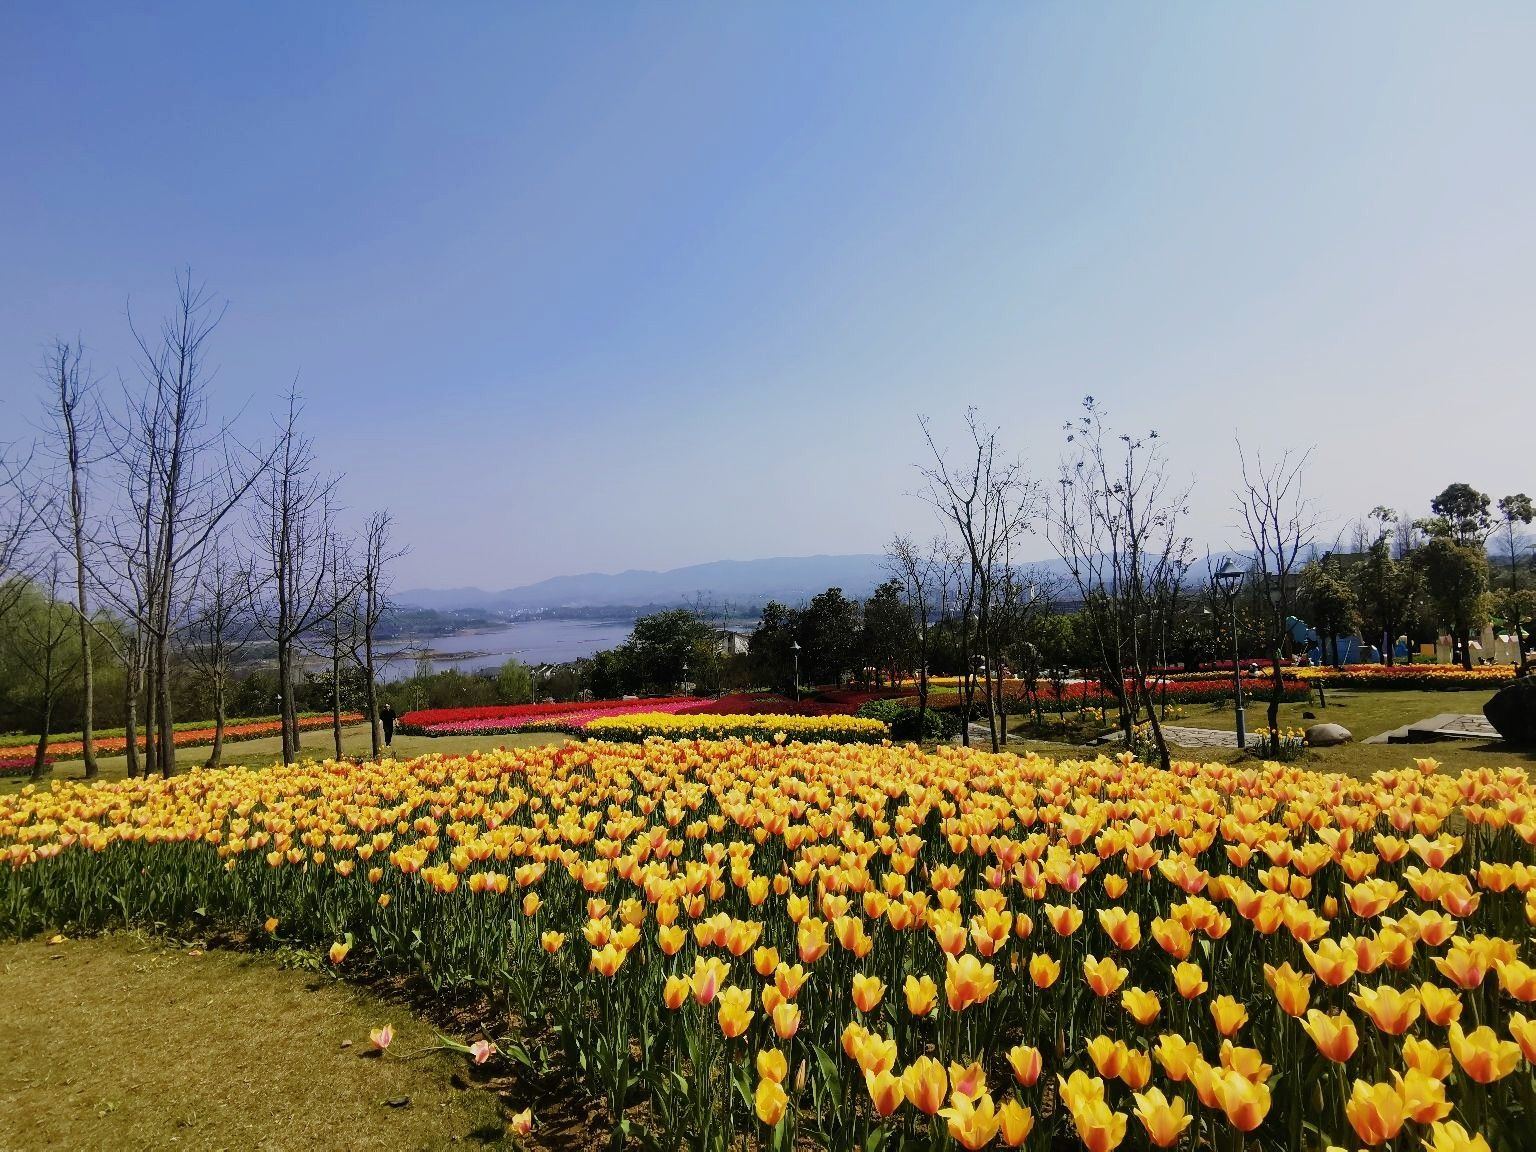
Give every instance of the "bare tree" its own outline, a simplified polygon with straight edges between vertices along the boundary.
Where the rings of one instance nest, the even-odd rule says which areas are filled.
[[[45,442],[55,459],[56,469],[51,496],[59,508],[45,519],[61,548],[68,552],[73,570],[74,593],[79,635],[84,776],[91,780],[99,775],[94,736],[95,695],[92,644],[93,627],[88,602],[89,533],[88,484],[102,422],[96,391],[97,383],[88,370],[82,370],[83,345],[78,341],[56,340],[46,355],[43,372],[48,388],[47,405],[50,422]]]
[[[1005,458],[996,430],[982,424],[975,409],[967,409],[966,424],[972,444],[961,460],[951,463],[937,445],[926,418],[920,422],[934,462],[922,472],[927,484],[925,495],[942,519],[956,530],[965,561],[969,564],[977,615],[977,639],[983,666],[991,750],[998,751],[1007,732],[999,730],[999,701],[992,674],[1001,659],[993,617],[999,578],[1008,565],[1011,549],[1037,510],[1039,487],[1018,461]],[[974,671],[967,667],[967,680]]]
[[[372,758],[377,761],[382,755],[382,736],[378,714],[378,700],[375,655],[375,640],[379,623],[392,606],[390,598],[391,581],[389,566],[405,554],[405,549],[391,549],[392,516],[386,509],[372,514],[365,523],[361,541],[359,583],[357,610],[362,642],[359,661],[364,672],[367,709],[369,719]]]
[[[27,576],[32,569],[27,548],[38,519],[38,510],[34,501],[29,498],[32,452],[20,451],[10,445],[0,445],[0,621],[4,621],[20,600],[28,585]]]
[[[214,711],[214,737],[206,767],[221,767],[228,708],[228,689],[231,669],[254,639],[255,629],[247,599],[248,575],[230,541],[221,535],[212,539],[200,557],[193,583],[193,599],[185,622],[178,632],[179,652],[207,684],[211,692]]]
[[[147,686],[146,735],[147,769],[169,776],[175,769],[174,723],[170,685],[170,640],[179,623],[188,576],[207,540],[236,508],[266,469],[268,459],[239,445],[226,425],[210,426],[207,394],[214,374],[205,361],[206,345],[224,313],[188,272],[177,278],[177,301],[171,315],[153,337],[129,322],[139,353],[143,391],[125,396],[126,411],[117,421],[113,452],[125,505],[122,520],[112,533],[116,573],[124,587],[113,598],[131,617],[144,646],[142,658]]]
[[[917,729],[921,737],[927,732],[926,717],[929,693],[929,669],[931,633],[934,625],[941,578],[943,546],[938,539],[933,540],[925,550],[916,545],[909,536],[897,535],[887,546],[887,567],[903,584],[906,601],[912,613],[915,639],[918,689],[918,714]]]
[[[333,563],[332,544],[337,479],[319,475],[312,440],[298,430],[302,410],[297,392],[291,389],[286,398],[286,413],[278,425],[277,445],[271,463],[255,493],[253,520],[253,565],[250,601],[255,606],[258,626],[277,647],[283,762],[293,763],[300,746],[294,688],[296,647],[301,637],[325,623],[337,606],[328,594]]]
[[[1278,752],[1280,739],[1278,713],[1284,690],[1282,664],[1289,635],[1288,622],[1299,585],[1299,572],[1316,530],[1316,511],[1303,493],[1303,475],[1311,450],[1298,454],[1288,450],[1267,462],[1261,452],[1255,452],[1251,460],[1239,439],[1237,443],[1242,487],[1235,493],[1238,512],[1262,586],[1261,604],[1271,653],[1272,687],[1267,716],[1271,752]]]
[[[1169,477],[1157,432],[1140,437],[1111,432],[1102,409],[1088,396],[1083,415],[1067,424],[1068,455],[1061,465],[1056,498],[1047,521],[1047,535],[1077,589],[1090,636],[1118,703],[1122,730],[1129,742],[1140,715],[1145,713],[1161,764],[1166,768],[1171,759],[1147,682],[1160,637],[1176,606],[1177,590],[1189,565],[1191,541],[1180,533],[1189,487],[1176,487]]]

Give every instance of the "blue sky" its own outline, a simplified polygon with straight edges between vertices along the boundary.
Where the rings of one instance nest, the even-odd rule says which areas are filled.
[[[188,264],[231,307],[215,344],[220,400],[258,434],[267,405],[297,377],[312,430],[357,514],[387,504],[411,549],[402,584],[507,586],[560,573],[790,554],[877,551],[895,530],[927,531],[914,464],[922,459],[919,413],[952,438],[970,402],[1043,474],[1055,471],[1063,421],[1092,393],[1126,426],[1159,429],[1178,473],[1196,481],[1190,528],[1215,547],[1233,540],[1234,433],[1267,449],[1316,446],[1309,488],[1338,524],[1384,503],[1420,510],[1451,479],[1500,493],[1535,489],[1536,369],[1536,9],[1529,5],[934,5],[852,4],[18,5],[0,11],[0,387],[2,440],[27,423],[44,342],[79,333],[100,375],[130,370],[124,307],[151,318],[168,304],[175,269]]]

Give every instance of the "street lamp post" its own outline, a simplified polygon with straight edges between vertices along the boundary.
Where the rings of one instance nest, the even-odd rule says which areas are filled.
[[[797,703],[800,701],[800,686],[798,666],[799,655],[801,647],[797,641],[793,641],[791,646],[794,662],[794,679],[795,699]]]
[[[1243,571],[1235,566],[1229,558],[1214,576],[1215,581],[1228,598],[1233,634],[1233,673],[1235,700],[1235,717],[1237,745],[1241,749],[1246,747],[1245,715],[1241,683],[1235,604],[1236,595],[1244,577]]]

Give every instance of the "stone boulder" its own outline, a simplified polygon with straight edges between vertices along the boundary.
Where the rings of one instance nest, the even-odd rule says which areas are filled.
[[[1517,679],[1501,688],[1483,707],[1484,716],[1507,742],[1518,746],[1536,746],[1536,677],[1528,675]]]
[[[1307,745],[1315,747],[1330,747],[1350,742],[1353,738],[1351,732],[1342,725],[1334,723],[1313,724],[1306,730],[1305,737]]]

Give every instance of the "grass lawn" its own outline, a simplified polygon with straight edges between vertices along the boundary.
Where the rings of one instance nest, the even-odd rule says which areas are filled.
[[[515,1147],[505,1130],[503,1101],[472,1082],[477,1076],[463,1056],[434,1053],[413,1060],[373,1056],[368,1031],[389,1021],[396,1030],[391,1052],[402,1056],[436,1044],[432,1029],[406,1011],[329,976],[281,968],[273,958],[211,949],[195,957],[191,949],[125,933],[49,945],[42,939],[0,945],[0,1036],[6,1037],[4,1061],[0,1061],[0,1148],[262,1148],[435,1149],[455,1144]]]
[[[568,737],[554,732],[490,736],[454,736],[432,737],[396,735],[393,745],[395,758],[405,759],[430,753],[456,754],[499,747],[525,747],[564,742]],[[281,738],[276,736],[225,744],[224,755],[225,766],[255,766],[268,764],[281,757]],[[367,724],[343,728],[343,751],[349,756],[370,754],[370,742]],[[331,730],[303,733],[302,755],[325,757],[334,753]],[[98,757],[98,763],[103,781],[126,778],[126,756]],[[181,770],[204,763],[209,753],[207,746],[177,748],[177,768]],[[83,762],[79,760],[55,762],[50,780],[79,779],[83,777]],[[25,775],[0,777],[0,794],[17,791],[28,782]]]
[[[1327,708],[1316,704],[1281,704],[1280,723],[1282,727],[1305,727],[1314,723],[1329,722],[1338,723],[1349,729],[1357,741],[1436,715],[1449,712],[1481,714],[1482,706],[1494,693],[1489,690],[1448,691],[1363,691],[1329,690]],[[1168,721],[1177,725],[1233,731],[1236,727],[1232,704],[1228,701],[1224,704],[1185,706],[1183,718]],[[1249,733],[1266,728],[1267,699],[1245,698],[1246,723]],[[1313,711],[1317,720],[1303,720],[1302,712]]]

